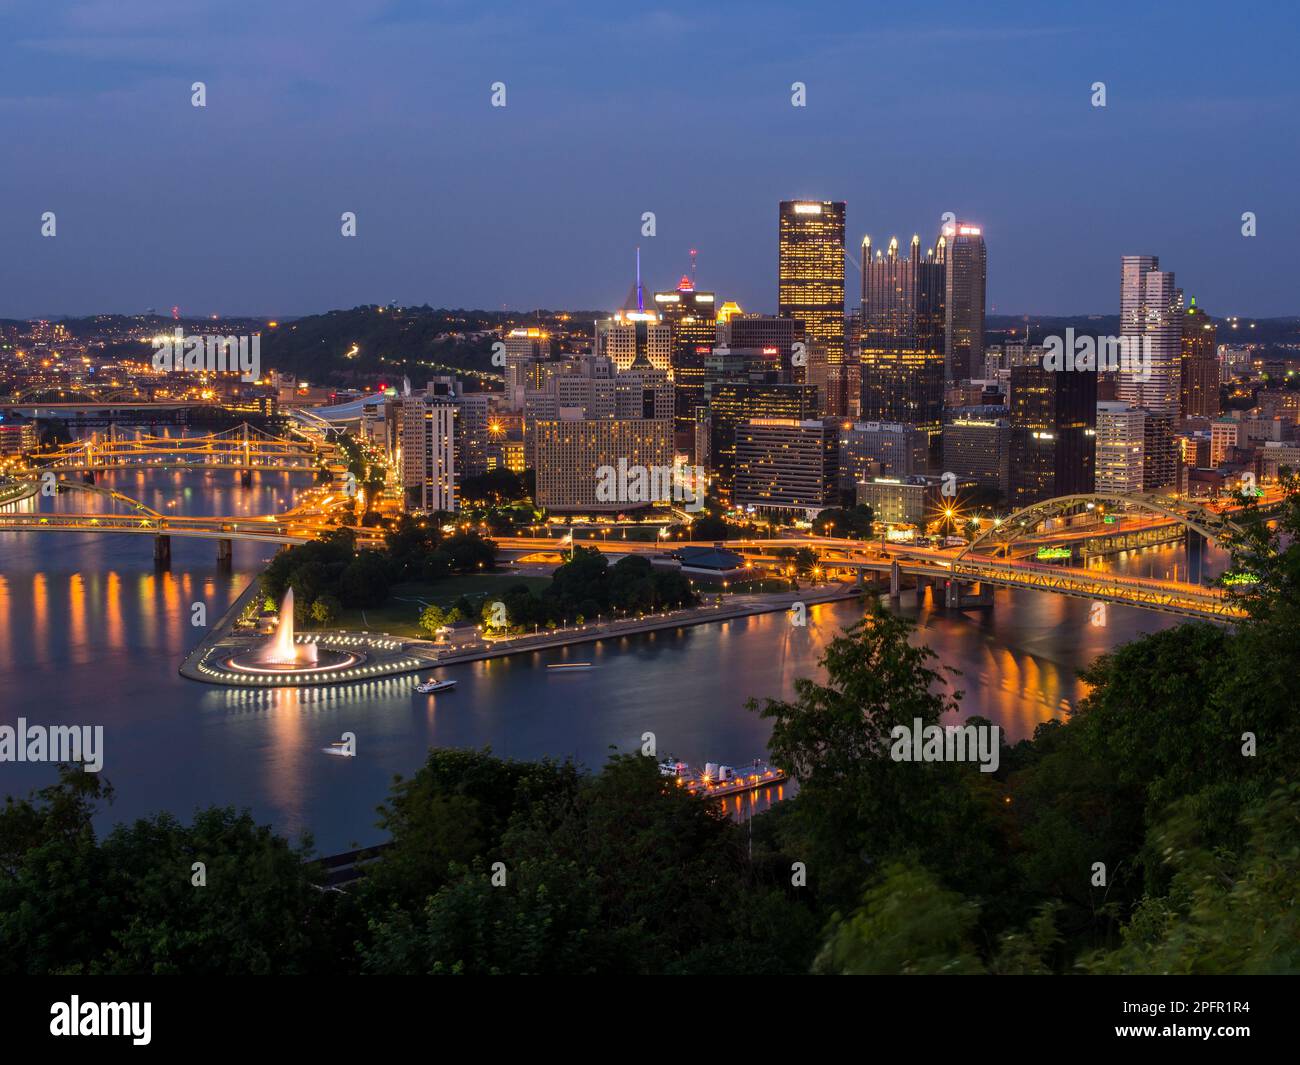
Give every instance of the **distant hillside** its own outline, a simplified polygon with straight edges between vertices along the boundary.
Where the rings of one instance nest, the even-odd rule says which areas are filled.
[[[493,336],[487,335],[518,316],[495,312],[366,306],[304,317],[263,331],[262,365],[310,380],[345,382],[374,374],[409,375],[417,384],[432,373],[449,368],[485,373],[500,372],[490,364]]]
[[[1220,343],[1254,343],[1282,347],[1300,345],[1300,317],[1293,316],[1263,319],[1238,319],[1235,329],[1229,319],[1211,316],[1217,328],[1217,338]],[[1072,328],[1078,336],[1120,335],[1119,314],[1106,315],[1046,316],[1029,315],[1027,319],[1030,343],[1041,343],[1043,338],[1050,335],[1063,336],[1067,328]],[[1027,316],[987,315],[985,325],[986,343],[996,344],[1024,337]]]

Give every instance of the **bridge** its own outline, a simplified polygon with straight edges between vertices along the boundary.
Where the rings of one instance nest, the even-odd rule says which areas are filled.
[[[1113,575],[1098,569],[1037,563],[1010,557],[1016,543],[1078,533],[1067,525],[1053,532],[1036,531],[1044,522],[1087,513],[1101,505],[1120,506],[1182,526],[1190,537],[1228,543],[1243,530],[1231,517],[1239,507],[1206,505],[1165,497],[1135,497],[1092,494],[1063,497],[1033,505],[997,522],[964,547],[946,549],[808,535],[724,542],[723,546],[756,565],[781,570],[790,564],[782,548],[812,548],[823,571],[854,576],[860,584],[865,574],[887,575],[891,597],[900,595],[903,576],[944,591],[946,606],[957,609],[992,606],[992,587],[1021,588],[1223,622],[1233,622],[1245,616],[1245,610],[1225,590],[1196,583]],[[62,480],[59,489],[102,493],[128,509],[129,513],[17,513],[0,508],[0,531],[67,531],[124,533],[155,536],[155,558],[163,562],[170,557],[170,536],[217,539],[220,561],[229,559],[232,540],[281,544],[302,544],[339,527],[327,520],[330,509],[341,501],[327,489],[316,489],[299,505],[282,515],[257,517],[191,517],[163,515],[136,500],[107,489]],[[716,541],[605,541],[593,539],[577,542],[609,554],[663,555],[680,547],[717,547]],[[495,540],[503,556],[553,555],[568,550],[574,540],[569,537],[507,536]],[[382,529],[354,529],[360,547],[382,543]]]
[[[759,540],[730,540],[721,545],[756,565],[780,570],[790,564],[781,549],[814,549],[822,570],[853,575],[860,583],[864,574],[888,575],[890,596],[900,596],[903,576],[915,580],[919,591],[928,585],[943,591],[945,606],[957,609],[991,606],[993,587],[1022,588],[1209,620],[1233,622],[1245,616],[1245,610],[1226,590],[1190,581],[1163,580],[1116,575],[1094,568],[1032,562],[1013,556],[1020,546],[1070,542],[1083,550],[1098,537],[1133,538],[1129,546],[1168,541],[1171,527],[1187,540],[1189,556],[1198,558],[1191,571],[1199,573],[1199,555],[1207,539],[1226,546],[1244,531],[1233,518],[1242,508],[1238,503],[1207,504],[1161,495],[1122,496],[1103,492],[1060,497],[1032,505],[990,525],[968,545],[958,548],[928,548],[901,543],[885,544],[811,535]],[[718,547],[716,541],[656,543],[592,540],[579,543],[612,554],[663,554],[680,547]],[[510,537],[498,539],[500,549],[515,556],[566,549],[571,541],[539,537]],[[1260,510],[1269,514],[1282,502],[1280,492],[1262,498]],[[1110,509],[1115,525],[1096,525],[1089,515]],[[1061,521],[1057,529],[1041,530],[1041,525]]]
[[[328,520],[331,509],[342,500],[327,489],[313,489],[302,502],[283,514],[245,517],[186,516],[162,514],[137,500],[111,489],[66,480],[56,482],[57,491],[86,493],[109,500],[123,508],[124,512],[22,512],[0,509],[0,532],[53,532],[112,533],[154,536],[154,558],[160,562],[170,561],[171,537],[210,539],[218,542],[218,562],[230,562],[234,540],[292,546],[305,543],[342,527]],[[374,547],[382,543],[382,529],[352,528],[360,547]],[[38,494],[43,488],[38,480],[19,481],[26,491],[0,498],[0,508],[6,503]]]
[[[1098,529],[1095,516],[1105,515],[1108,521],[1126,521],[1132,513],[1140,514],[1146,520],[1127,526],[1128,530],[1179,527],[1206,540],[1229,542],[1244,531],[1231,519],[1242,508],[1237,504],[1204,503],[1156,493],[1124,495],[1098,492],[1058,497],[1032,504],[992,524],[980,533],[962,553],[991,549],[1006,556],[1013,544],[1076,541],[1094,538],[1122,536],[1123,530]],[[1053,531],[1034,533],[1038,526],[1053,521],[1069,522],[1078,517],[1085,519],[1082,523],[1066,524]],[[1276,494],[1261,498],[1259,509],[1267,512],[1281,503],[1281,495]]]
[[[305,440],[276,437],[253,427],[246,422],[229,430],[204,436],[166,437],[138,434],[119,439],[115,425],[104,440],[97,434],[82,440],[60,446],[53,452],[32,457],[31,464],[34,469],[79,472],[92,476],[99,471],[131,469],[234,469],[250,475],[253,471],[282,472],[310,472],[319,468],[318,445]]]

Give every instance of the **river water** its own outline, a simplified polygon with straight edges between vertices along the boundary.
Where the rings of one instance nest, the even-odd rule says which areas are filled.
[[[429,746],[484,747],[515,758],[568,757],[598,768],[612,751],[639,750],[644,732],[654,732],[658,751],[692,762],[742,763],[765,755],[769,724],[743,706],[749,697],[790,697],[796,677],[819,675],[817,661],[827,641],[863,614],[863,604],[850,601],[810,608],[806,629],[779,613],[453,667],[443,674],[460,682],[456,691],[435,698],[416,695],[410,677],[332,688],[251,692],[203,685],[180,677],[176,667],[205,631],[192,625],[193,604],[201,602],[213,624],[271,556],[273,547],[235,542],[232,568],[218,569],[215,541],[173,539],[170,571],[155,571],[150,535],[0,532],[0,723],[104,725],[104,773],[117,791],[101,827],[166,809],[187,820],[197,806],[233,804],[291,836],[309,830],[324,854],[379,841],[374,812],[396,775],[417,769]],[[1037,724],[1066,712],[1085,693],[1076,675],[1098,655],[1140,634],[1178,623],[1170,616],[1109,605],[1104,628],[1089,624],[1090,603],[1045,593],[1003,590],[991,611],[948,612],[905,591],[900,610],[918,623],[916,637],[937,652],[937,664],[960,669],[964,713],[980,713],[1003,727],[1011,741],[1030,735]],[[251,515],[281,510],[310,479],[298,474],[261,474],[245,489],[232,471],[128,471],[101,475],[100,482],[165,513]],[[0,793],[18,796],[55,779],[50,765],[0,762]],[[1149,549],[1120,561],[1120,572],[1163,576],[1182,564],[1182,548]],[[76,511],[112,509],[108,499],[77,493],[18,504],[25,509]],[[346,731],[357,735],[357,758],[334,758],[323,751]],[[591,671],[555,674],[547,662],[592,661]]]

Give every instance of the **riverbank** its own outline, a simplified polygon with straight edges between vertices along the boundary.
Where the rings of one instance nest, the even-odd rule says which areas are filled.
[[[788,611],[796,602],[810,606],[856,598],[863,591],[853,586],[837,584],[793,592],[738,595],[733,602],[635,618],[592,624],[552,632],[487,641],[456,650],[444,651],[438,655],[437,666],[453,665],[634,635],[666,629],[682,628],[757,615]],[[436,648],[436,644],[429,643],[427,647]]]
[[[835,584],[789,592],[735,595],[729,602],[640,617],[616,620],[522,636],[486,640],[453,648],[429,640],[393,637],[392,662],[374,672],[378,675],[461,664],[636,635],[667,629],[683,628],[757,615],[787,611],[798,602],[807,607],[855,598],[862,590],[850,585]],[[188,679],[209,683],[221,683],[226,674],[214,674],[207,658],[220,647],[245,649],[256,640],[233,632],[236,624],[260,589],[260,577],[254,577],[213,627],[183,660],[178,671]],[[264,686],[349,683],[347,679],[306,681],[240,678],[239,685]],[[348,633],[332,631],[318,634],[322,639],[390,637],[389,632],[377,633],[366,630]],[[375,679],[369,675],[356,680]]]

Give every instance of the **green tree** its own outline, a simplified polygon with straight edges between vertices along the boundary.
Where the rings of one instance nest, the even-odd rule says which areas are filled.
[[[1245,846],[1237,852],[1208,845],[1197,812],[1179,803],[1155,833],[1153,844],[1173,871],[1169,893],[1145,897],[1125,930],[1121,947],[1089,956],[1081,963],[1086,971],[1099,974],[1300,974],[1300,911],[1295,904],[1296,885],[1300,883],[1300,785],[1293,782],[1280,787],[1243,815]]]
[[[827,680],[796,679],[794,700],[750,700],[748,707],[773,722],[769,750],[775,762],[801,782],[793,814],[785,820],[785,846],[821,869],[819,894],[843,907],[858,897],[863,876],[891,857],[913,855],[948,882],[991,892],[1005,888],[1005,853],[999,785],[969,765],[946,762],[896,761],[890,757],[893,729],[938,724],[943,714],[956,714],[960,692],[950,692],[945,677],[929,667],[935,652],[910,644],[911,622],[876,608],[873,613],[830,642],[821,661]]]
[[[325,593],[316,599],[312,604],[311,612],[312,620],[322,626],[329,627],[337,620],[341,613],[342,606],[337,597],[329,593]]]
[[[966,975],[986,972],[975,948],[979,908],[956,892],[945,890],[927,870],[895,864],[886,869],[882,882],[868,889],[862,906],[846,918],[834,917],[831,931],[812,968],[815,973],[859,975]]]
[[[430,637],[434,637],[440,628],[453,624],[463,618],[460,611],[454,607],[447,609],[431,603],[425,607],[421,613],[419,622],[421,629],[428,633]]]

